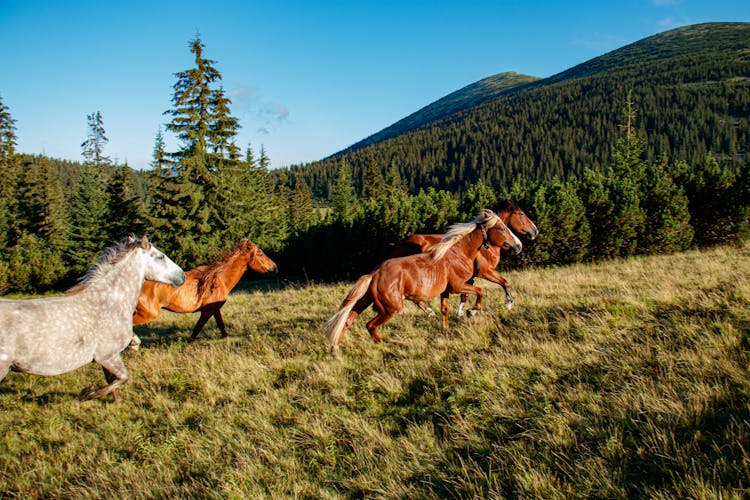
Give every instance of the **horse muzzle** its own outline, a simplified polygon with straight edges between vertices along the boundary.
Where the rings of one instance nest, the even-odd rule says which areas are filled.
[[[185,281],[185,272],[181,270],[179,273],[175,273],[174,277],[170,280],[170,284],[175,287],[178,287],[182,285]]]

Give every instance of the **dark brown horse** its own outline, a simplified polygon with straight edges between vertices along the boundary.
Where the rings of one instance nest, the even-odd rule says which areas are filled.
[[[482,294],[481,288],[466,283],[473,276],[474,261],[482,245],[490,244],[519,252],[522,244],[496,214],[489,210],[485,210],[471,222],[454,224],[444,236],[441,242],[434,246],[430,252],[395,258],[384,261],[371,273],[361,277],[344,300],[338,312],[329,320],[327,331],[332,352],[336,352],[344,334],[361,312],[374,303],[377,315],[365,326],[375,342],[381,340],[377,330],[402,309],[404,298],[416,301],[428,300],[440,294],[443,313],[443,329],[448,327],[448,297],[450,293]]]
[[[474,278],[479,277],[498,284],[503,287],[506,297],[506,306],[510,309],[514,301],[509,289],[507,280],[495,270],[500,261],[500,248],[492,245],[487,248],[482,248],[476,258],[474,275],[468,282],[473,285]],[[536,226],[514,200],[500,200],[497,214],[505,224],[517,234],[533,240],[538,236],[538,230]],[[428,251],[443,238],[442,234],[416,234],[394,245],[389,254],[389,258]],[[462,317],[464,307],[467,300],[467,294],[462,294],[457,314]],[[421,300],[417,305],[424,311],[430,315],[436,314]],[[478,295],[476,301],[474,312],[481,310],[482,306],[482,296]]]
[[[277,272],[277,266],[260,248],[246,239],[242,239],[235,250],[213,264],[201,266],[186,272],[184,285],[175,288],[151,281],[144,282],[133,319],[133,325],[140,325],[151,321],[159,315],[162,308],[179,313],[189,313],[200,311],[201,315],[192,332],[188,342],[194,341],[208,320],[213,316],[221,332],[222,337],[226,338],[227,334],[220,310],[226,301],[229,294],[239,281],[248,268],[262,274]],[[134,335],[133,343],[136,347],[141,342]]]

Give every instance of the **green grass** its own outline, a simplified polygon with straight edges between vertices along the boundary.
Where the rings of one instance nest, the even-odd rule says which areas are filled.
[[[75,397],[83,386],[104,383],[100,368],[95,364],[60,377],[39,377],[11,372],[0,385],[0,492],[11,498],[167,498],[184,497],[217,498],[742,498],[750,494],[750,245],[596,264],[506,273],[517,301],[512,311],[504,310],[500,288],[485,282],[487,311],[473,319],[454,320],[447,332],[411,304],[381,331],[386,343],[372,343],[363,325],[373,314],[366,311],[345,336],[339,356],[328,355],[324,323],[337,309],[352,284],[272,287],[272,282],[245,283],[232,294],[222,312],[232,338],[225,343],[211,321],[195,344],[184,344],[197,317],[166,312],[151,324],[135,328],[145,343],[139,352],[125,355],[132,380],[123,388],[124,402],[78,402]]]

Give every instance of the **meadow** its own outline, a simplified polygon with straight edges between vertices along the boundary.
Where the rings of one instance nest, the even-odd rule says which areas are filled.
[[[123,389],[124,402],[75,400],[81,388],[104,381],[98,364],[56,378],[10,373],[0,385],[0,492],[12,498],[747,498],[750,486],[750,243],[665,255],[565,267],[504,272],[517,301],[511,311],[504,309],[502,289],[484,281],[486,310],[480,315],[459,321],[452,317],[447,331],[412,304],[381,330],[385,343],[373,343],[363,325],[374,313],[366,311],[344,338],[339,356],[329,355],[324,323],[335,311],[353,283],[299,284],[269,280],[240,283],[222,310],[231,339],[222,341],[212,320],[195,343],[185,344],[197,316],[164,312],[155,322],[135,328],[144,343],[140,350],[124,356],[132,378]]]

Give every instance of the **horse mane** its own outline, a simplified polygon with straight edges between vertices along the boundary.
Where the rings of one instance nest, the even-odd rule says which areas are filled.
[[[496,213],[500,214],[504,212],[513,212],[520,209],[519,205],[513,200],[509,199],[500,199],[498,201]]]
[[[456,223],[452,224],[444,235],[441,241],[434,246],[430,251],[433,261],[441,259],[448,251],[454,245],[465,236],[473,231],[477,225],[485,225],[489,227],[496,225],[499,218],[495,213],[487,209],[483,209],[472,221],[461,223]]]
[[[131,234],[123,240],[115,243],[105,249],[94,263],[90,266],[85,274],[80,278],[78,283],[66,291],[66,294],[75,294],[81,292],[91,284],[100,278],[113,266],[120,262],[135,249],[141,246],[141,239],[133,234]]]
[[[209,292],[216,283],[216,277],[222,274],[227,266],[240,254],[246,252],[254,246],[247,238],[242,238],[237,246],[226,251],[222,254],[211,264],[202,266],[201,273],[197,283],[197,290],[199,295]]]

